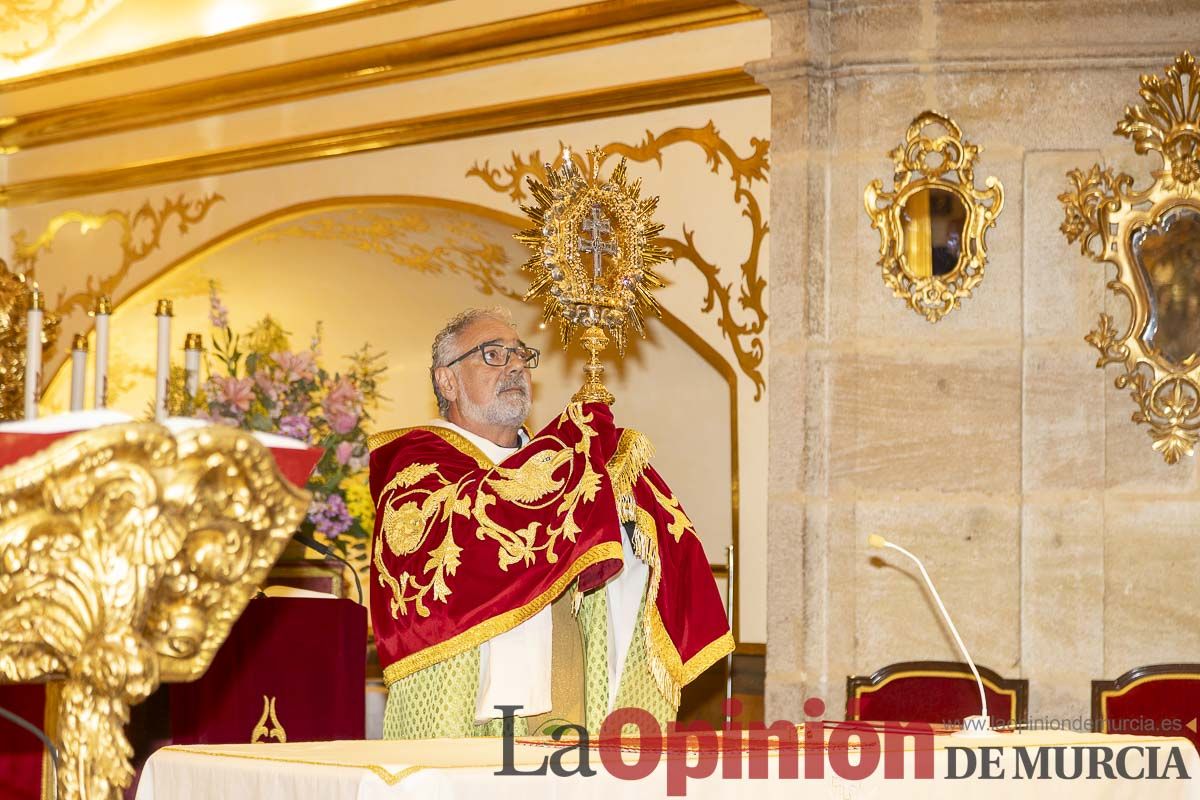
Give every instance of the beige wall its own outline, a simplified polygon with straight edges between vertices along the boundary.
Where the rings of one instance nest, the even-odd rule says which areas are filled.
[[[1095,351],[1082,340],[1105,305],[1105,269],[1081,257],[1058,232],[1066,170],[1104,158],[1146,179],[1152,158],[1134,159],[1131,143],[1110,135],[1126,104],[1136,102],[1139,72],[1160,73],[1200,29],[1200,8],[1188,2],[796,2],[761,3],[773,24],[772,58],[751,68],[772,89],[772,292],[769,521],[768,715],[800,718],[802,698],[819,695],[840,715],[846,678],[900,660],[958,658],[912,568],[887,556],[872,563],[865,537],[879,532],[923,555],[975,658],[1005,675],[1030,679],[1033,716],[1087,715],[1090,682],[1147,663],[1200,660],[1200,601],[1194,591],[1200,552],[1196,521],[1200,505],[1195,458],[1168,468],[1130,417],[1133,402],[1095,364]],[[884,288],[877,265],[879,240],[863,211],[862,190],[873,177],[891,185],[889,150],[902,142],[906,125],[926,107],[948,113],[983,151],[976,176],[996,175],[1006,187],[1005,209],[987,241],[992,260],[975,296],[935,326],[909,311]]]

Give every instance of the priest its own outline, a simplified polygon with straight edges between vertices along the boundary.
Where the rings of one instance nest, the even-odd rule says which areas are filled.
[[[377,434],[371,439],[370,484],[377,510],[372,553],[371,614],[388,693],[384,738],[500,736],[505,708],[515,709],[515,734],[528,733],[527,718],[550,711],[554,626],[549,604],[568,591],[583,640],[582,675],[567,676],[583,688],[584,723],[593,733],[614,708],[633,706],[647,710],[663,724],[676,718],[681,687],[729,652],[734,645],[705,553],[676,497],[649,464],[650,444],[639,432],[616,428],[607,405],[573,403],[535,435],[523,428],[531,404],[531,371],[538,366],[540,352],[525,345],[504,312],[472,309],[453,318],[433,341],[431,375],[440,417],[426,425]]]

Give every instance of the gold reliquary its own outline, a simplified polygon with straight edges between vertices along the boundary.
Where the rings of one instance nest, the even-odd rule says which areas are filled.
[[[1200,159],[1200,73],[1191,54],[1184,51],[1166,70],[1165,77],[1141,75],[1141,105],[1128,107],[1114,134],[1131,139],[1138,154],[1157,153],[1162,165],[1150,171],[1150,184],[1144,189],[1135,188],[1135,177],[1096,165],[1068,173],[1071,190],[1059,196],[1066,213],[1061,229],[1069,242],[1079,242],[1082,254],[1116,267],[1116,277],[1107,286],[1128,304],[1128,314],[1118,323],[1110,314],[1100,313],[1098,327],[1084,338],[1101,352],[1096,366],[1120,365],[1116,387],[1129,389],[1136,406],[1132,420],[1148,426],[1154,447],[1170,465],[1178,462],[1183,455],[1192,455],[1200,430]]]
[[[916,117],[907,130],[905,141],[890,153],[895,165],[893,190],[885,193],[882,180],[875,179],[865,188],[864,201],[873,227],[880,232],[880,262],[884,284],[909,307],[930,322],[938,322],[967,298],[983,278],[987,259],[984,233],[995,224],[1003,204],[1003,188],[999,180],[989,175],[982,190],[976,187],[973,170],[980,149],[964,140],[959,126],[947,116],[927,110]]]

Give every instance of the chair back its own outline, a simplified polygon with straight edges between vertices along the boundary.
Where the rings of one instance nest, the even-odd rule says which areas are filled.
[[[1185,737],[1200,749],[1200,737],[1196,734],[1200,715],[1200,663],[1152,665],[1134,668],[1113,681],[1097,680],[1092,681],[1092,718],[1098,730],[1105,733]]]
[[[847,720],[915,722],[952,725],[960,724],[963,718],[980,714],[979,690],[968,665],[962,662],[918,661],[890,664],[867,676],[850,676],[847,680]],[[1023,679],[1005,679],[992,670],[978,666],[984,684],[989,716],[993,725],[1013,724],[1026,718],[1028,700],[1028,681]]]

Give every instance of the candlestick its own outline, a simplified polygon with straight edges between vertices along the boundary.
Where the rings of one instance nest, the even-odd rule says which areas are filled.
[[[199,383],[202,346],[202,334],[193,332],[186,335],[185,340],[185,390],[189,399],[194,400],[199,390]]]
[[[76,334],[73,339],[72,350],[72,370],[70,411],[82,411],[84,407],[85,396],[86,369],[88,349],[87,337],[83,334]]]
[[[171,321],[173,314],[172,300],[160,299],[157,304],[156,313],[158,332],[155,395],[155,416],[158,421],[164,420],[167,415],[166,401],[170,367],[170,357],[169,352],[171,328]]]
[[[40,391],[42,359],[42,340],[44,308],[44,299],[35,282],[29,296],[30,302],[27,314],[26,337],[26,352],[24,398],[24,415],[27,420],[37,419],[37,403]]]
[[[106,294],[98,298],[92,313],[95,319],[96,342],[95,357],[95,370],[94,403],[95,408],[105,408],[107,404],[107,383],[108,361],[109,331],[109,319],[112,311],[111,300]]]

